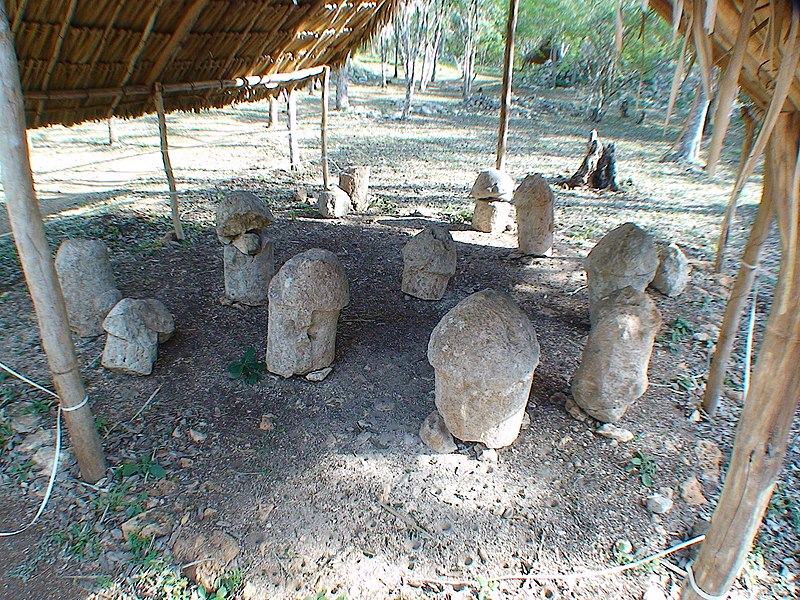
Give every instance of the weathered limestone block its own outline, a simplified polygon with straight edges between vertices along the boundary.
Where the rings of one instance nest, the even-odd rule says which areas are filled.
[[[455,437],[465,441],[480,442],[491,448],[503,447],[512,443],[518,435],[525,413],[535,368],[539,362],[540,351],[534,328],[527,317],[507,294],[489,289],[470,295],[447,313],[432,332],[428,347],[428,358],[435,371],[435,403],[449,430]]]
[[[456,251],[455,244],[448,230],[438,226],[428,226],[421,232],[409,240],[403,248],[403,256],[404,266],[401,289],[405,293],[424,300],[439,300],[444,296],[448,282],[455,272],[456,268]]]
[[[514,193],[513,200],[516,210],[518,245],[521,252],[525,254],[537,256],[550,256],[552,252],[554,224],[554,195],[549,185],[540,174],[532,174],[525,178]]]
[[[498,199],[508,201],[512,200],[514,189],[514,181],[512,177],[505,172],[495,169],[488,169],[480,172],[470,192],[470,196],[477,199]]]
[[[69,239],[62,242],[55,257],[55,266],[65,299],[70,327],[79,337],[89,337],[101,335],[103,331],[102,323],[107,314],[122,297],[122,293],[117,289],[105,244],[101,240]]]
[[[159,300],[125,298],[114,307],[103,322],[103,327],[108,334],[102,357],[102,365],[109,369],[133,375],[150,375],[157,356],[157,345],[166,341],[174,334],[175,327],[173,318],[165,306]]]
[[[627,287],[614,293],[597,303],[595,320],[582,355],[581,361],[573,377],[572,393],[576,403],[588,414],[599,421],[612,423],[620,420],[630,405],[646,391],[648,384],[647,372],[655,336],[661,324],[661,316],[654,303],[646,293]]]
[[[690,268],[687,257],[679,247],[673,243],[660,249],[659,256],[659,264],[652,282],[651,286],[665,295],[672,297],[680,295],[684,290],[689,280]]]
[[[233,243],[223,247],[225,296],[230,300],[250,306],[258,306],[266,304],[267,300],[269,284],[274,272],[274,242],[261,232],[260,234],[244,234],[235,239]],[[243,252],[243,247],[248,252]]]
[[[477,231],[488,233],[497,234],[502,233],[507,228],[512,205],[505,201],[495,200],[476,199],[472,222],[472,228]]]
[[[256,233],[262,229],[275,223],[275,219],[266,203],[249,191],[233,191],[226,194],[216,210],[216,229],[219,240],[224,244],[230,244],[239,236],[246,233]]]
[[[332,185],[327,189],[319,193],[318,200],[318,209],[322,216],[326,218],[344,218],[350,213],[353,207],[350,196],[344,191],[336,185]]]
[[[271,225],[275,222],[273,215],[265,203],[249,191],[234,191],[227,194],[217,208],[216,218],[217,234],[219,239],[223,244],[225,295],[231,301],[253,306],[266,304],[268,284],[274,272],[274,253],[272,241],[263,234],[262,229]]]
[[[605,235],[595,246],[584,261],[586,271],[589,296],[590,316],[594,322],[595,304],[613,292],[629,286],[642,293],[653,279],[658,265],[658,254],[653,237],[632,223],[625,223]]]
[[[355,212],[364,212],[368,209],[370,202],[368,189],[369,185],[370,166],[358,166],[356,167],[347,167],[339,176],[339,186],[343,191],[349,195]]]
[[[269,307],[266,363],[269,371],[287,377],[297,374],[301,375],[327,367],[334,361],[336,330],[340,310],[349,303],[349,285],[343,269],[337,257],[330,251],[319,249],[311,249],[288,260],[273,278],[269,286]]]

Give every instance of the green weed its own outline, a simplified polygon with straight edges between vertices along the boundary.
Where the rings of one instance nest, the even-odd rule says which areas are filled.
[[[627,471],[631,473],[635,473],[639,478],[642,484],[651,488],[654,484],[653,476],[657,469],[657,464],[656,460],[640,451],[636,451],[633,457],[631,458],[627,467]]]
[[[27,459],[25,460],[14,464],[8,469],[8,473],[20,484],[26,483],[29,479],[31,475],[31,470],[35,464],[31,460]]]
[[[27,414],[47,414],[53,406],[55,402],[50,398],[46,397],[32,400],[25,408],[23,412]]]
[[[266,370],[266,363],[256,360],[255,353],[255,349],[251,347],[247,349],[241,359],[233,362],[228,367],[229,372],[235,379],[243,379],[246,384],[254,384],[262,379]]]
[[[163,479],[166,475],[166,470],[162,467],[148,455],[143,455],[137,462],[127,462],[122,464],[115,470],[115,474],[121,478],[129,477],[135,475],[140,475],[147,479]]]
[[[207,591],[200,585],[197,591],[200,598],[204,600],[225,600],[238,591],[242,583],[242,573],[241,569],[235,569],[222,576],[216,583],[216,589],[212,591]]]
[[[14,435],[14,431],[9,421],[5,418],[4,414],[0,410],[0,449],[5,449],[9,446],[12,439]]]
[[[64,546],[64,552],[71,557],[80,560],[97,556],[101,549],[98,536],[89,523],[86,523],[82,526],[76,523],[70,526],[67,530],[56,533],[54,537],[59,546]]]

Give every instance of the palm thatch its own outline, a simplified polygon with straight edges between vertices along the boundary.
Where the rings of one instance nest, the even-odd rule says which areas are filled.
[[[69,124],[114,116],[135,117],[155,110],[152,97],[154,83],[163,83],[165,110],[195,110],[262,98],[276,92],[261,79],[253,78],[343,62],[348,54],[376,33],[395,11],[399,0],[142,0],[134,2],[122,0],[6,0],[6,4],[14,37],[25,103],[26,125],[33,128],[56,123]]]

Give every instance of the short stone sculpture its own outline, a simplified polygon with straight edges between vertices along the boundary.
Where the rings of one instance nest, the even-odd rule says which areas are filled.
[[[218,238],[223,245],[225,297],[230,301],[252,306],[263,305],[266,301],[268,285],[274,273],[274,255],[273,242],[263,233],[263,229],[273,224],[275,220],[270,210],[265,203],[252,193],[247,191],[234,191],[226,194],[216,211],[216,226]]]
[[[581,361],[573,377],[572,392],[575,401],[587,414],[602,422],[613,423],[620,420],[630,405],[644,393],[648,386],[647,372],[655,336],[661,324],[661,316],[654,303],[647,294],[629,287],[613,293],[597,303],[595,319],[582,355]]]
[[[103,331],[102,323],[107,314],[122,297],[122,293],[117,289],[110,263],[106,245],[101,240],[69,239],[62,242],[55,257],[55,266],[65,299],[70,327],[79,337],[91,337],[101,335]]]
[[[488,169],[479,174],[469,195],[476,200],[472,223],[473,229],[483,232],[496,234],[501,233],[506,229],[511,208],[511,204],[514,188],[514,180],[505,172],[495,169]]]
[[[615,291],[629,286],[642,293],[653,279],[658,265],[658,255],[654,238],[633,223],[624,223],[605,235],[595,246],[584,261],[586,271],[589,296],[590,317],[593,323],[596,303]]]
[[[652,282],[650,286],[667,296],[672,297],[680,295],[684,290],[689,280],[690,269],[687,257],[677,244],[673,243],[661,248],[659,255],[659,264]]]
[[[438,226],[428,226],[421,232],[409,240],[403,248],[403,257],[404,265],[401,290],[405,293],[424,300],[440,300],[444,295],[450,278],[454,275],[456,268],[456,251],[455,244],[448,230]]]
[[[174,319],[167,309],[160,301],[153,299],[139,299],[125,298],[115,305],[103,322],[103,327],[108,334],[102,357],[102,365],[109,369],[132,375],[150,375],[156,360],[158,345],[167,341],[175,331]]]
[[[500,448],[511,444],[519,434],[530,392],[534,371],[539,362],[540,351],[534,328],[525,314],[507,294],[488,289],[469,296],[447,313],[432,332],[428,347],[428,358],[435,371],[435,404],[448,429],[455,437],[464,441],[480,442],[491,448]]]
[[[369,207],[370,202],[368,189],[369,185],[370,166],[355,166],[346,168],[339,174],[339,187],[350,196],[354,212],[365,212]]]
[[[330,251],[319,249],[310,249],[288,260],[273,278],[269,286],[269,305],[266,362],[269,371],[287,377],[297,374],[302,375],[328,367],[334,361],[337,324],[340,310],[349,303],[349,288],[347,278],[337,257]]]
[[[318,198],[318,209],[321,215],[326,218],[343,218],[347,216],[353,208],[350,196],[338,186],[331,184],[327,189],[320,192]]]
[[[554,225],[554,195],[549,185],[540,174],[532,174],[525,178],[514,193],[513,200],[516,210],[518,245],[521,253],[536,256],[550,256],[552,252]]]

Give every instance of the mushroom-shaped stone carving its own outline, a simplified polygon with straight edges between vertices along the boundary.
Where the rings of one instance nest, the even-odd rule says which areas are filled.
[[[103,334],[103,319],[122,297],[122,293],[117,289],[110,263],[106,245],[101,240],[69,239],[61,243],[55,258],[55,266],[65,299],[70,327],[79,337],[91,337]]]
[[[471,225],[474,230],[486,233],[497,234],[504,232],[508,226],[510,214],[513,207],[509,202],[498,200],[476,199]]]
[[[243,191],[234,191],[227,194],[217,208],[216,223],[218,239],[224,244],[223,256],[224,264],[225,296],[231,301],[253,306],[261,305],[266,302],[268,284],[274,272],[274,255],[273,242],[261,231],[275,222],[273,215],[265,203],[251,192]]]
[[[455,244],[448,230],[439,226],[428,226],[421,232],[409,240],[405,245],[402,252],[404,264],[401,289],[405,293],[424,300],[439,300],[443,297],[450,278],[454,275],[456,268],[456,251]]]
[[[661,324],[661,316],[655,304],[646,293],[627,287],[613,293],[597,303],[595,319],[582,355],[581,361],[573,377],[572,393],[576,403],[589,415],[602,422],[616,422],[620,420],[630,405],[646,391],[648,384],[647,372],[655,336]]]
[[[470,196],[477,199],[498,199],[508,201],[512,200],[514,189],[514,181],[512,177],[505,172],[497,169],[488,169],[481,172],[474,183],[471,191]]]
[[[350,196],[338,186],[332,184],[326,189],[319,193],[318,200],[318,209],[321,215],[326,218],[342,218],[348,215],[353,207]]]
[[[343,269],[337,257],[330,251],[319,249],[311,249],[289,259],[273,278],[269,286],[269,305],[266,362],[269,371],[287,377],[297,374],[301,375],[327,367],[334,361],[336,330],[340,310],[349,303],[349,285]]]
[[[540,351],[534,328],[525,314],[507,294],[488,289],[468,296],[446,314],[432,332],[428,347],[428,358],[435,371],[435,403],[449,430],[455,437],[465,441],[480,442],[491,448],[503,447],[511,444],[517,437],[523,420],[535,369],[539,362]]]
[[[597,302],[615,291],[629,286],[642,293],[653,279],[659,262],[657,248],[651,235],[632,223],[624,223],[605,235],[595,246],[584,261],[587,276],[590,310],[590,316],[594,314],[594,307]]]
[[[153,299],[140,299],[124,298],[114,307],[103,322],[103,327],[108,334],[102,357],[102,365],[109,369],[133,375],[150,375],[157,356],[157,345],[166,341],[174,334],[175,327],[173,318],[167,309],[160,301]]]
[[[680,295],[685,288],[689,280],[690,268],[687,257],[677,244],[673,243],[661,248],[659,254],[659,264],[652,282],[651,286],[665,295],[672,297]]]
[[[513,199],[516,210],[518,242],[519,249],[521,253],[537,256],[550,256],[552,252],[554,224],[554,195],[546,180],[539,174],[531,174],[524,179],[514,193]]]

